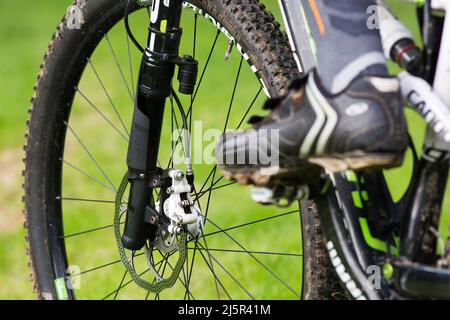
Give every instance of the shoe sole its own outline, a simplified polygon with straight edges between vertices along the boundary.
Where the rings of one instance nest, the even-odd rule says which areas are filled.
[[[312,157],[308,159],[309,163],[323,168],[330,173],[335,173],[347,171],[375,170],[387,169],[400,166],[403,162],[404,155],[383,154],[345,155],[336,154],[324,157]],[[224,177],[229,180],[233,180],[243,185],[267,185],[276,180],[284,180],[279,177],[288,177],[294,173],[298,173],[299,170],[295,168],[281,168],[277,167],[258,169],[248,168],[248,170],[243,169],[232,171],[222,167],[221,170]]]
[[[356,171],[360,171],[366,169],[387,169],[397,167],[402,164],[404,156],[396,154],[395,155],[377,154],[353,155],[338,155],[322,157],[312,157],[307,160],[311,163],[323,167],[327,171],[333,173],[341,172],[349,170]]]

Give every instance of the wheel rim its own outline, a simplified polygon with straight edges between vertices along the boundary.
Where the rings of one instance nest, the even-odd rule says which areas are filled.
[[[101,299],[136,298],[157,299],[164,298],[209,299],[300,298],[302,259],[299,212],[297,208],[284,209],[264,208],[252,203],[248,192],[243,192],[243,188],[224,180],[214,164],[194,164],[196,195],[196,201],[206,219],[205,235],[197,242],[188,242],[188,257],[177,284],[172,288],[155,295],[144,292],[133,283],[120,261],[112,230],[114,197],[126,167],[125,156],[131,120],[137,62],[139,58],[125,35],[122,25],[118,25],[107,33],[91,58],[87,60],[87,67],[77,89],[70,119],[66,124],[68,130],[63,161],[62,194],[56,199],[61,202],[64,214],[64,241],[67,253],[68,267],[77,297]],[[200,61],[200,76],[194,96],[182,98],[195,141],[200,124],[194,121],[201,119],[203,130],[214,128],[223,131],[228,128],[244,128],[245,119],[264,98],[263,89],[242,55],[234,48],[229,61],[223,62],[223,54],[227,51],[229,39],[197,14],[185,13],[184,18],[184,35],[181,53],[190,53]],[[159,162],[163,168],[173,167],[184,169],[171,155],[183,154],[181,139],[171,137],[173,132],[181,127],[181,120],[171,99],[167,104],[161,142]],[[138,12],[131,18],[137,25],[147,18],[145,12]],[[171,268],[173,262],[168,258],[168,262],[159,264],[161,272]],[[142,252],[136,252],[136,259],[144,260]]]

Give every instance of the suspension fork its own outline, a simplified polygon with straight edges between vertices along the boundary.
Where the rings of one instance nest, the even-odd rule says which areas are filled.
[[[149,184],[149,177],[158,170],[157,158],[162,127],[165,103],[172,91],[172,82],[178,57],[180,41],[182,32],[180,27],[182,6],[182,0],[153,0],[149,28],[149,34],[146,47],[143,54],[137,85],[137,90],[127,157],[128,177],[130,184],[130,190],[124,230],[122,238],[122,243],[125,248],[132,250],[139,250],[144,246],[148,233],[150,225],[145,223],[145,216],[146,208],[152,204],[152,189]]]

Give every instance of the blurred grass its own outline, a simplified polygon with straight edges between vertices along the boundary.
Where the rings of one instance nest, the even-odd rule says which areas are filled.
[[[35,297],[29,275],[30,271],[27,265],[24,236],[21,198],[22,194],[21,186],[22,182],[21,174],[22,168],[22,146],[24,142],[25,123],[29,104],[39,67],[51,36],[70,2],[66,0],[41,0],[33,2],[18,2],[0,1],[0,39],[1,43],[0,60],[0,191],[0,299],[31,299]]]
[[[0,53],[0,86],[3,90],[0,99],[0,299],[34,299],[25,252],[24,232],[22,226],[20,177],[24,126],[35,76],[51,35],[71,0],[43,0],[33,2],[0,2],[0,39],[2,46]],[[203,130],[223,127],[227,100],[232,90],[232,81],[224,81],[236,73],[239,59],[236,49],[229,63],[223,63],[223,55],[228,44],[221,38],[213,61],[219,61],[210,68],[214,71],[207,74],[204,80],[209,89],[200,91],[197,102],[202,108],[194,111],[194,118],[203,120]],[[119,135],[112,133],[105,137],[100,119],[81,97],[77,96],[71,122],[81,138],[91,146],[96,146],[96,155],[98,162],[106,165],[112,181],[117,185],[125,171],[123,153],[117,155],[117,150],[126,150],[126,143]],[[210,208],[212,221],[223,227],[241,223],[272,215],[280,210],[258,206],[250,202],[247,189],[234,187],[217,191]],[[254,226],[242,232],[233,231],[229,233],[252,250],[263,251],[276,250],[266,239],[278,239],[286,251],[299,252],[300,238],[291,236],[298,231],[298,216],[283,218],[271,227]],[[118,258],[111,230],[105,230],[93,236],[74,237],[67,240],[69,259],[85,270]],[[248,267],[246,257],[235,259],[228,253],[218,253],[214,256],[225,265],[230,272],[239,275],[240,279],[253,278],[248,289],[262,297],[292,298],[292,294],[287,293],[265,273]],[[118,72],[111,68],[111,54],[105,42],[98,49],[92,59],[96,69],[101,76],[126,124],[130,123],[131,114],[129,96]],[[108,204],[97,205],[94,212],[89,204],[64,202],[66,234],[110,224],[112,220],[112,206]],[[94,295],[99,288],[106,293],[118,286],[124,268],[119,263],[104,272],[88,274],[82,278],[83,298],[101,298]],[[111,200],[113,194],[105,188],[94,185],[65,168],[64,179],[69,182],[64,188],[64,195]],[[257,91],[258,85],[245,63],[234,110],[242,109],[231,116],[230,127],[235,127],[243,112]],[[116,127],[121,128],[107,97],[103,94],[93,73],[88,66],[79,89],[97,104],[103,106],[108,117],[115,120]],[[296,292],[300,290],[300,274],[293,275],[300,262],[292,263],[291,258],[265,258],[263,262],[284,279],[289,279]],[[387,175],[394,196],[399,198],[406,187],[411,170],[411,157],[409,156],[403,168],[390,171]],[[94,175],[98,173],[70,133],[67,143],[67,156],[75,163]],[[419,150],[425,126],[418,116],[408,110],[410,129]],[[109,36],[120,61],[126,66],[127,58],[120,29],[114,29]],[[396,4],[395,9],[417,33],[410,7]],[[209,247],[224,247],[237,249],[234,244],[222,236],[208,240]],[[199,21],[200,30],[199,39],[212,39],[215,31],[203,21]],[[199,40],[197,54],[202,64],[206,59],[210,42]],[[161,150],[167,154],[170,149],[170,126],[166,124],[164,131]],[[195,166],[198,181],[204,180],[212,166]],[[122,297],[142,298],[146,294],[134,288],[125,290]],[[264,0],[269,8],[279,17],[276,1]],[[198,288],[206,295],[214,290],[214,282]],[[201,272],[194,273],[193,283],[198,285],[194,278],[208,271],[204,264],[199,266]],[[192,19],[185,19],[185,30],[192,30]],[[181,52],[191,52],[190,43],[185,43]],[[444,213],[448,220],[449,204],[446,201]],[[136,32],[141,38],[145,37],[145,28],[141,28],[142,32]],[[261,96],[254,111],[258,111],[263,100]],[[133,58],[135,67],[139,58],[135,51]],[[225,283],[232,288],[234,282],[228,279]],[[209,223],[207,232],[216,231]],[[144,16],[133,20],[136,25]],[[218,277],[226,277],[222,269]],[[174,294],[182,289],[175,287]]]

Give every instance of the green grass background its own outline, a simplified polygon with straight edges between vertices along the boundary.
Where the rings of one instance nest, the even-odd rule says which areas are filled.
[[[34,299],[25,250],[21,197],[22,146],[28,107],[37,72],[51,35],[70,2],[66,0],[42,0],[31,2],[0,2],[0,87],[3,91],[0,95],[0,299]],[[232,89],[232,81],[223,81],[235,75],[239,62],[239,56],[234,49],[231,61],[224,63],[223,58],[227,45],[222,36],[210,70],[205,77],[204,89],[199,93],[197,102],[199,107],[194,113],[194,119],[203,119],[203,129],[222,127],[228,100]],[[87,145],[95,149],[96,159],[105,166],[114,184],[118,184],[125,170],[123,154],[116,150],[126,150],[126,145],[121,137],[111,132],[106,139],[104,134],[105,124],[81,97],[77,96],[72,120],[74,129]],[[269,225],[255,225],[240,232],[236,230],[229,233],[250,250],[299,252],[300,243],[298,215],[290,215]],[[223,228],[270,216],[284,211],[279,209],[263,208],[250,202],[248,190],[241,187],[234,187],[216,192],[210,207],[211,219]],[[244,255],[237,257],[231,254],[216,253],[215,257],[232,273],[238,277],[256,297],[293,298],[292,294],[288,292],[269,274]],[[118,258],[111,229],[106,229],[97,233],[68,240],[69,259],[85,270]],[[112,60],[109,48],[104,41],[91,59],[111,93],[111,97],[127,125],[130,121],[130,98],[118,72],[111,67]],[[112,222],[112,206],[108,204],[93,206],[89,204],[64,203],[66,235]],[[106,295],[117,287],[123,274],[123,268],[117,263],[102,273],[92,272],[82,278],[82,298],[103,298],[96,293],[101,292]],[[110,191],[81,177],[69,169],[64,169],[64,178],[67,183],[63,195],[111,200],[113,196]],[[229,126],[234,128],[259,87],[245,64]],[[300,288],[299,258],[259,257],[269,267],[298,292]],[[87,69],[79,89],[97,104],[103,106],[107,115],[120,127],[108,99],[103,93],[92,70]],[[411,158],[409,155],[403,168],[390,171],[388,177],[393,194],[398,198],[406,188],[411,170]],[[69,135],[67,146],[69,159],[92,174],[102,178],[73,137]],[[204,21],[199,21],[200,30],[197,53],[200,61],[204,63],[215,30]],[[205,264],[198,263],[199,272],[194,273],[192,285],[205,296],[214,292],[214,282],[203,277],[208,271]],[[114,29],[109,36],[120,61],[126,71],[127,58],[121,29]],[[417,146],[421,145],[425,126],[418,116],[408,110],[409,125]],[[394,9],[417,34],[417,29],[410,6],[395,4]],[[225,236],[208,239],[208,247],[240,249]],[[119,297],[144,298],[145,293],[129,285]],[[166,155],[170,148],[170,125],[165,125],[162,150]],[[239,291],[235,283],[220,269],[217,273],[231,291]],[[198,181],[204,180],[211,169],[210,166],[195,166]],[[276,0],[263,0],[269,9],[279,18]],[[146,18],[142,15],[133,20],[135,29]],[[192,30],[192,20],[186,16],[185,30]],[[191,45],[189,41],[183,44],[183,52],[191,53]],[[444,207],[445,222],[449,219],[449,206],[447,201]],[[164,298],[173,298],[182,288],[178,287]],[[253,112],[258,112],[263,100],[261,96]],[[135,51],[132,58],[137,66],[138,56]],[[138,34],[141,38],[145,36],[145,27]],[[207,232],[216,230],[213,226],[208,225]],[[241,292],[236,297],[246,298]],[[275,245],[273,239],[280,243]]]

